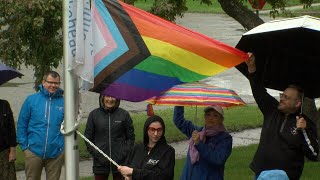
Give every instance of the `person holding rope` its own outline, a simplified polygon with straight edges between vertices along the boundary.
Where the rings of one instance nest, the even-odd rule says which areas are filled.
[[[144,125],[143,132],[143,143],[136,145],[133,149],[129,154],[126,161],[124,166],[119,166],[118,169],[125,178],[127,180],[173,180],[174,176],[175,156],[175,152],[174,148],[167,144],[165,136],[165,125],[163,119],[156,115],[148,117]]]
[[[135,137],[133,123],[129,113],[125,109],[119,108],[120,100],[113,97],[104,95],[100,95],[99,99],[99,103],[100,107],[90,112],[87,122],[86,127],[84,134],[86,138],[90,141],[96,146],[111,159],[120,164],[124,163],[128,153],[134,145]],[[114,180],[119,180],[123,178],[121,174],[117,171],[117,167],[113,164],[92,146],[87,141],[86,143],[87,149],[93,158],[93,171],[95,180],[103,180],[108,179],[109,173],[111,170]]]
[[[253,95],[258,106],[264,117],[264,118],[259,145],[250,167],[255,173],[257,179],[261,175],[265,174],[265,171],[280,170],[286,173],[290,180],[298,180],[301,176],[304,165],[304,157],[316,161],[319,153],[319,149],[316,126],[309,118],[301,113],[301,107],[303,103],[303,92],[301,88],[297,86],[291,85],[280,94],[280,102],[268,94],[262,83],[263,82],[256,73],[255,57],[252,53],[248,53],[250,57],[246,63],[248,67],[249,79]]]

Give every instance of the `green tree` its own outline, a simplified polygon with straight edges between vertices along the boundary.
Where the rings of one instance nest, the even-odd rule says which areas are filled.
[[[183,15],[188,9],[186,6],[186,0],[154,0],[154,2],[151,8],[150,13],[154,14],[170,21],[175,21],[176,17],[178,16],[182,17]],[[119,0],[129,4],[134,5],[134,2],[138,0]]]
[[[18,1],[10,0],[0,0],[0,59],[5,63],[11,66],[19,68],[21,65],[25,65],[26,67],[34,69],[36,79],[35,84],[36,89],[38,84],[40,84],[44,73],[49,70],[58,66],[61,61],[63,52],[62,45],[62,0],[45,0],[47,1],[39,0]]]

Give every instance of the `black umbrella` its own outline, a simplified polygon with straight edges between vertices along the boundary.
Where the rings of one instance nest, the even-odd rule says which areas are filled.
[[[305,95],[312,98],[320,97],[320,84],[318,79],[320,70],[320,19],[309,16],[301,16],[301,17],[278,20],[265,23],[249,31],[242,36],[236,47],[241,50],[248,52],[253,52],[256,58],[257,72],[262,77],[265,87],[282,91],[290,84],[295,84],[301,86],[305,91]],[[247,67],[244,62],[236,67],[242,73],[247,77]]]
[[[318,80],[318,74],[320,66],[320,19],[309,16],[301,16],[301,17],[278,20],[265,23],[249,31],[242,36],[236,47],[241,50],[254,53],[256,60],[257,73],[261,76],[265,87],[283,91],[290,84],[295,84],[301,86],[305,92],[305,96],[313,98],[320,97],[320,84]],[[237,66],[237,69],[246,76],[248,75],[247,67],[245,63],[243,63]],[[305,130],[302,130],[303,134],[312,152],[316,155]],[[303,107],[301,111],[302,114]]]
[[[12,79],[14,79],[14,78],[23,76],[23,74],[22,74],[18,71],[10,67],[3,64],[0,64],[0,85],[1,85]]]

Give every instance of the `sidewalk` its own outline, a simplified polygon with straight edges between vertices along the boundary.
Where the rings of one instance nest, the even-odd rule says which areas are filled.
[[[295,6],[287,7],[284,9],[292,11],[295,10],[303,9],[303,5],[299,5]],[[265,14],[269,15],[270,10],[263,10],[259,11],[259,15],[260,14],[267,15]],[[311,7],[320,6],[320,3],[313,3],[311,6]],[[280,11],[282,10],[278,9],[276,10]]]
[[[254,129],[246,130],[241,132],[229,133],[232,135],[233,139],[233,147],[244,146],[252,144],[257,144],[259,141],[261,129],[257,128],[258,129]],[[169,143],[175,150],[176,155],[176,159],[179,159],[185,157],[187,153],[189,141],[185,141],[173,143]],[[79,176],[82,177],[89,177],[93,176],[92,171],[92,160],[84,160],[86,161],[81,161],[79,164]],[[26,180],[25,176],[24,171],[18,171],[17,174],[17,180]],[[60,180],[65,180],[65,172],[64,167],[61,176]],[[45,173],[43,170],[42,175],[42,180],[45,180]]]

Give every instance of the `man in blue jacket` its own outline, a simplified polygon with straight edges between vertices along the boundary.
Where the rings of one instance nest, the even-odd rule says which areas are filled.
[[[26,178],[28,179],[36,180],[41,178],[41,173],[44,166],[46,170],[46,178],[50,180],[59,180],[62,166],[64,162],[64,138],[60,131],[60,127],[64,118],[64,105],[63,90],[59,88],[60,86],[60,75],[54,71],[49,71],[44,75],[42,83],[39,87],[40,91],[27,97],[21,109],[18,120],[17,129],[17,136],[18,142],[25,156],[25,168]]]

